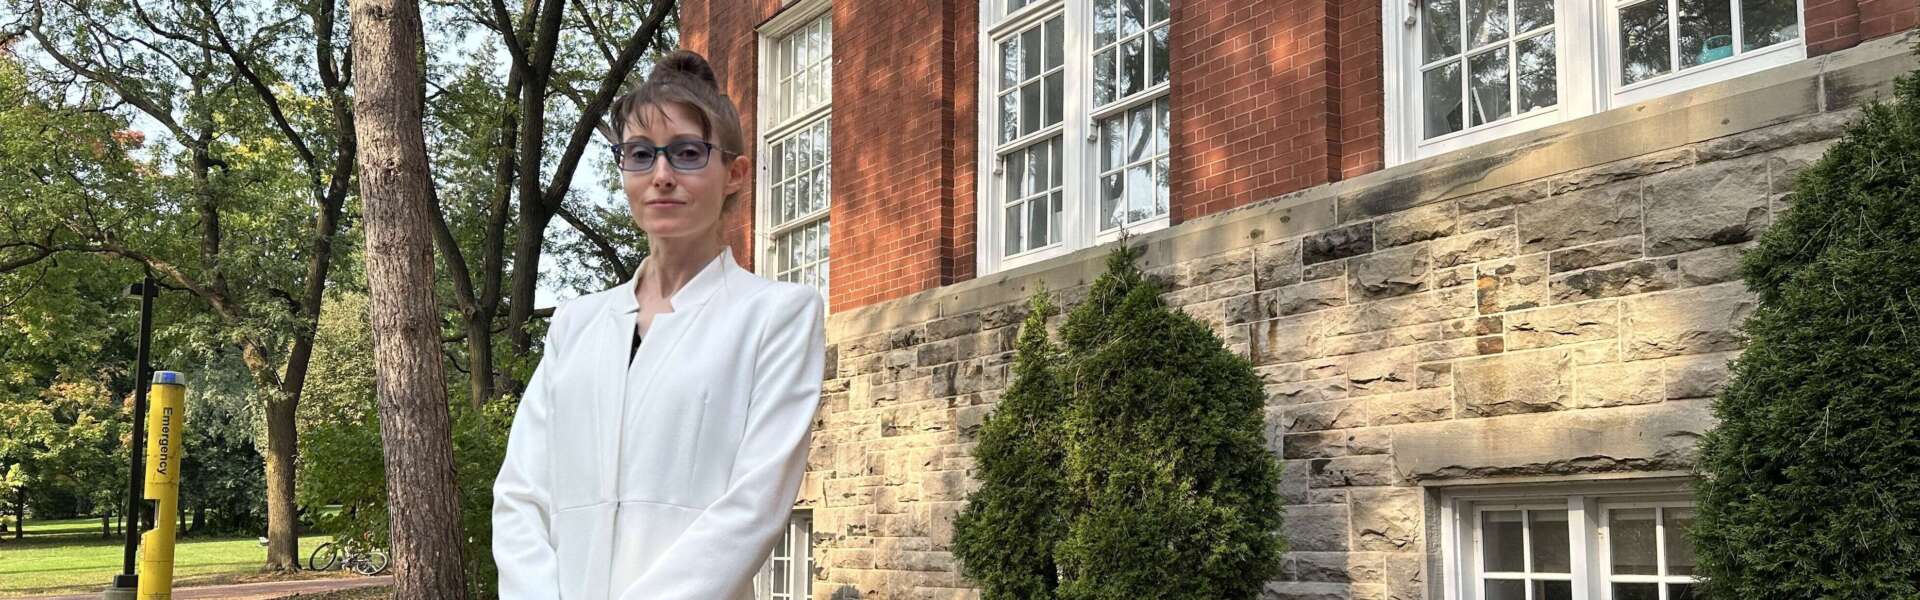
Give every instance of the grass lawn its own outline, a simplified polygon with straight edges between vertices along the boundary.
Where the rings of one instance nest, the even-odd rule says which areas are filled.
[[[99,538],[99,519],[79,519],[66,521],[29,522],[25,540],[13,540],[10,533],[0,544],[0,597],[96,591],[108,584],[122,567],[122,539],[103,540]],[[259,546],[256,537],[219,539],[190,538],[177,545],[175,553],[175,580],[203,579],[207,576],[254,573],[264,564],[265,548]],[[300,548],[305,553],[329,540],[328,536],[315,535],[301,538]]]

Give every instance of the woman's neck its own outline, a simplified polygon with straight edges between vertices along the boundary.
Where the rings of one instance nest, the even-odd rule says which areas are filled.
[[[725,245],[716,237],[700,236],[700,239],[683,240],[661,239],[651,240],[650,252],[638,284],[635,288],[636,300],[648,296],[663,299],[670,299],[725,249]]]

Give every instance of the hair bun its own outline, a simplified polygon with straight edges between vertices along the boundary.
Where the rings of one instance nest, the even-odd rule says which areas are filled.
[[[658,61],[649,79],[650,81],[666,77],[685,77],[703,82],[717,89],[718,83],[714,71],[708,61],[698,53],[687,49],[678,49]]]

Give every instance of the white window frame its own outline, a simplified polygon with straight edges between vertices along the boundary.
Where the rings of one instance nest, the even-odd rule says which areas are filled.
[[[780,542],[756,575],[754,581],[754,592],[756,600],[806,600],[812,598],[814,556],[812,544],[812,533],[813,519],[810,511],[794,510]],[[789,564],[788,593],[777,596],[773,592],[772,565],[781,550],[785,550]]]
[[[1469,485],[1446,488],[1438,491],[1442,600],[1481,600],[1480,585],[1483,555],[1480,549],[1478,517],[1485,510],[1566,509],[1568,517],[1573,600],[1611,600],[1611,580],[1616,579],[1650,582],[1684,582],[1690,579],[1683,576],[1611,576],[1606,511],[1623,508],[1695,506],[1685,478],[1675,477],[1516,485]],[[1556,577],[1533,574],[1532,579],[1560,579]],[[1658,556],[1664,571],[1664,546]]]
[[[1619,71],[1618,8],[1640,2],[1672,0],[1555,0],[1555,12],[1558,104],[1554,108],[1540,110],[1429,139],[1423,139],[1423,99],[1413,95],[1420,88],[1420,0],[1383,0],[1382,21],[1384,71],[1383,84],[1386,101],[1386,162],[1390,166],[1432,156],[1702,86],[1802,60],[1806,57],[1805,0],[1795,0],[1796,18],[1801,35],[1790,41],[1690,68],[1680,69],[1643,81],[1622,85]],[[1740,44],[1739,10],[1735,9],[1735,48]]]
[[[1170,198],[1168,213],[1103,233],[1098,231],[1097,210],[1099,178],[1097,121],[1170,96],[1172,68],[1167,82],[1148,86],[1127,100],[1092,113],[1093,0],[1036,0],[1010,13],[1003,13],[1007,0],[983,0],[979,1],[978,92],[976,195],[976,272],[985,275],[1032,264],[1119,239],[1124,234],[1140,234],[1167,228],[1173,208]],[[1057,15],[1063,16],[1065,47],[1062,122],[1019,137],[1002,146],[998,138],[999,42],[1011,35],[1039,25]],[[998,155],[1050,138],[1057,133],[1061,138],[1062,205],[1060,242],[1012,256],[1005,256],[1002,167]]]
[[[772,148],[776,142],[809,129],[824,120],[828,122],[829,145],[831,141],[832,98],[833,88],[831,80],[825,82],[829,98],[819,106],[780,118],[776,117],[774,108],[785,102],[773,63],[779,42],[824,17],[829,21],[829,45],[832,39],[831,0],[797,0],[758,28],[758,70],[759,108],[756,112],[757,132],[755,156],[764,158],[756,162],[755,197],[763,200],[755,202],[754,270],[771,279],[780,276],[774,270],[773,242],[778,235],[830,221],[832,209],[831,191],[827,192],[827,207],[814,214],[797,217],[788,223],[773,226],[773,211],[779,209],[772,200]],[[817,290],[825,296],[831,288],[831,272],[829,268],[824,286]],[[821,240],[822,248],[831,256],[829,240]],[[827,169],[832,170],[832,159],[829,151]],[[831,265],[829,257],[822,265]]]

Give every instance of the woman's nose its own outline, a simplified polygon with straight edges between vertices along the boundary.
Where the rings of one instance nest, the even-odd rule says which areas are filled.
[[[651,181],[653,186],[663,188],[670,189],[677,184],[676,177],[665,155],[663,154],[655,157],[656,163],[651,170]]]

